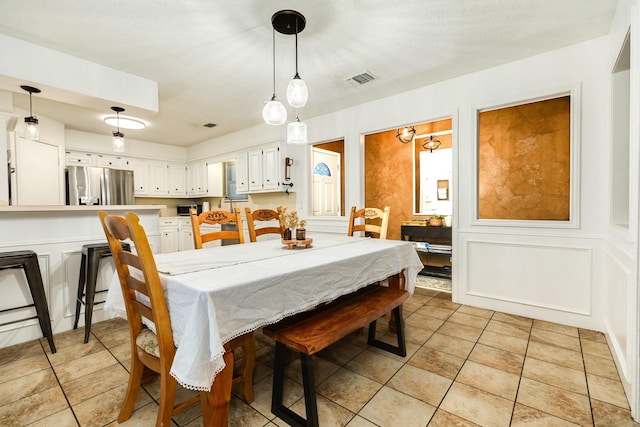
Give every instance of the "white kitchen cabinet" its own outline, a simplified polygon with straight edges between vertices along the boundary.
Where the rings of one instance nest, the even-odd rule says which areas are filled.
[[[148,185],[149,185],[148,192],[149,196],[167,197],[169,193],[168,188],[168,168],[166,162],[152,161],[149,164],[148,176],[149,178]]]
[[[222,162],[216,163],[207,163],[207,197],[222,197],[225,195],[224,190],[224,166]]]
[[[190,217],[178,219],[178,230],[179,238],[178,247],[178,251],[191,250],[195,248],[193,236],[193,232]]]
[[[132,170],[130,164],[130,160],[127,158],[119,156],[106,155],[102,154],[97,154],[99,155],[95,155],[96,160],[95,165],[101,167],[106,167],[116,169]]]
[[[181,163],[169,163],[167,167],[168,169],[168,183],[169,195],[177,197],[183,197],[187,195],[186,186],[186,166]]]
[[[207,163],[203,161],[189,164],[188,166],[187,189],[187,193],[189,197],[199,197],[207,195]]]
[[[131,164],[131,168],[134,173],[134,196],[148,196],[148,175],[149,174],[148,161],[143,160],[139,159],[132,159]]]
[[[279,144],[269,144],[247,152],[247,164],[248,186],[247,190],[241,190],[239,184],[237,191],[240,193],[249,193],[281,191],[281,182],[283,181],[281,164],[280,148]]]
[[[66,166],[96,166],[96,155],[92,153],[71,151],[65,151],[65,162]]]
[[[161,245],[161,253],[166,253],[175,252],[179,250],[179,244],[180,244],[178,228],[179,220],[176,218],[165,218],[161,217],[159,220],[159,226]]]
[[[63,185],[63,169],[60,165],[62,158],[62,150],[59,146],[39,141],[29,140],[18,136],[15,141],[15,145],[10,156],[12,171],[10,175],[12,198],[11,204],[20,206],[33,205],[61,205],[65,204]]]
[[[237,155],[236,160],[236,192],[243,193],[248,192],[249,188],[248,163],[248,152],[242,152]]]

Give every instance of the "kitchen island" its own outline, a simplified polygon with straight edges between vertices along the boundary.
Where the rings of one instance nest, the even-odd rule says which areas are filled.
[[[154,251],[160,251],[159,212],[166,207],[162,205],[95,205],[91,206],[0,206],[0,252],[31,250],[37,253],[54,334],[72,329],[75,311],[75,305],[83,244],[107,242],[97,214],[101,210],[116,214],[135,211],[140,217]],[[35,316],[35,309],[31,307],[8,311],[2,311],[10,308],[26,306],[32,303],[30,292],[22,269],[0,270],[0,348],[40,338],[42,334],[37,319],[19,320]],[[108,257],[100,265],[96,291],[107,289],[113,276],[114,270],[112,261]],[[94,306],[93,323],[111,318],[112,314],[102,309],[102,303]],[[105,293],[96,293],[96,303],[104,300]],[[82,315],[79,327],[84,327]]]

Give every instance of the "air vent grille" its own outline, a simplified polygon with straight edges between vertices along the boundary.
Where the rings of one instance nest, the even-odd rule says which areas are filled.
[[[217,126],[216,124],[212,123],[207,123],[203,125],[203,127],[212,128]]]
[[[372,72],[366,71],[365,72],[355,75],[345,80],[347,84],[354,86],[359,86],[369,82],[376,79],[376,76],[371,73]]]

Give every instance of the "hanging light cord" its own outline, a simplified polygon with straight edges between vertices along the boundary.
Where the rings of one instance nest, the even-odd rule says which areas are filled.
[[[295,50],[296,54],[295,58],[296,70],[296,75],[293,77],[295,78],[299,78],[298,69],[298,41],[297,37],[298,33],[298,18],[296,18],[296,23],[295,42]]]
[[[275,54],[275,29],[272,29],[272,55],[273,75],[273,95],[275,96],[276,81],[276,77]]]
[[[30,117],[33,117],[32,110],[32,94],[30,91],[29,95],[30,105]]]

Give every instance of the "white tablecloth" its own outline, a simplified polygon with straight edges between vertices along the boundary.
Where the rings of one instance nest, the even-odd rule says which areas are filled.
[[[208,391],[216,374],[224,368],[224,343],[238,336],[356,290],[367,285],[404,271],[407,291],[414,293],[416,275],[424,267],[410,242],[352,237],[333,234],[312,235],[314,247],[288,249],[278,240],[266,240],[261,242],[155,255],[168,306],[177,350],[171,373],[185,388]],[[116,274],[109,290],[105,306],[120,313],[125,312],[120,285]]]

